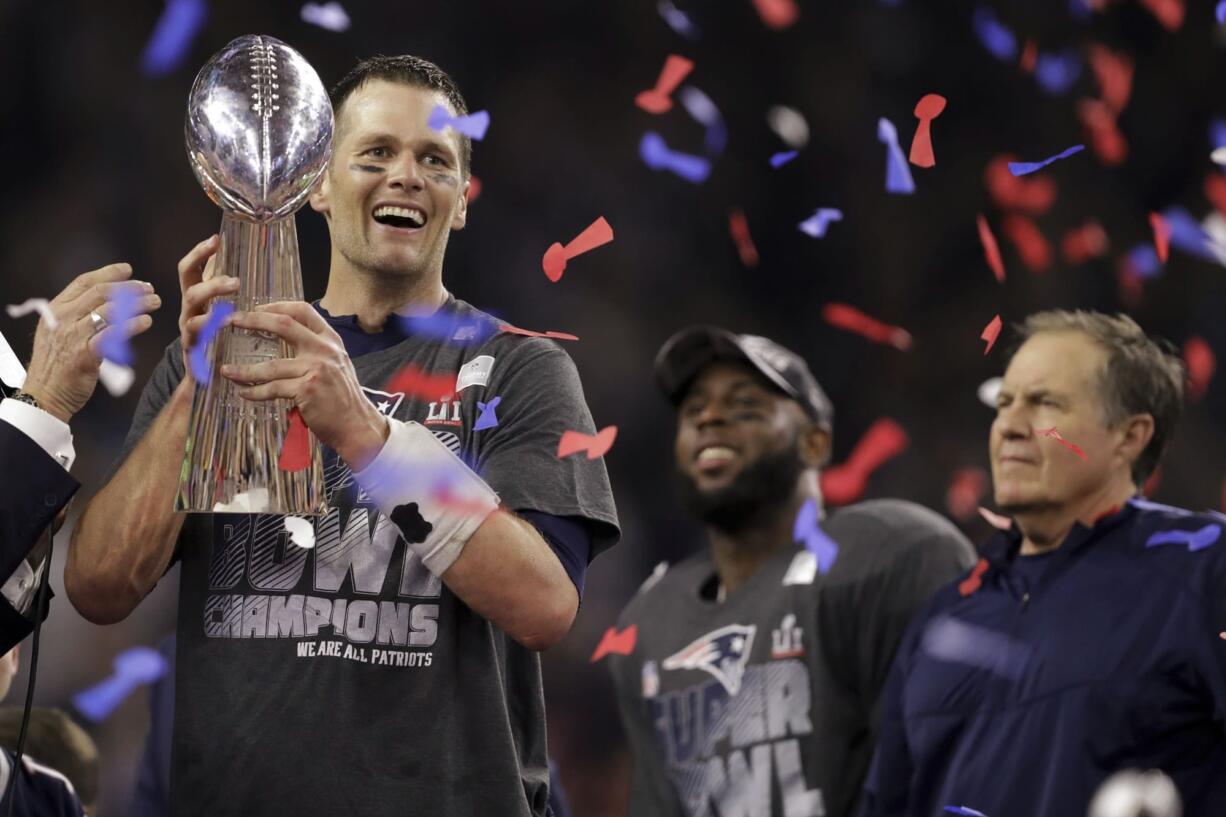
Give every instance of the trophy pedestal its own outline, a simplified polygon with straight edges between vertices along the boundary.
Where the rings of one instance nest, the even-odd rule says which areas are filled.
[[[196,385],[175,509],[181,512],[266,513],[296,515],[322,515],[328,511],[324,487],[321,446],[311,434],[309,466],[296,472],[278,468],[279,456],[289,428],[290,400],[280,399],[262,402],[247,401],[237,394],[239,386],[219,375],[221,364],[250,364],[295,356],[291,346],[276,336],[227,326],[215,336],[208,350],[209,383]],[[241,282],[234,308],[246,312],[269,302],[304,299],[295,224],[293,214],[261,224],[225,213],[214,274],[237,277]]]

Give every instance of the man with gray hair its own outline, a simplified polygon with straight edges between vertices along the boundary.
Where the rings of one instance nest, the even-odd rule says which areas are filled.
[[[982,547],[983,558],[963,580],[942,590],[908,628],[887,684],[881,736],[865,790],[867,817],[953,813],[1014,817],[1084,814],[1098,785],[1124,767],[1159,769],[1172,777],[1191,817],[1226,814],[1226,544],[1221,513],[1197,513],[1149,502],[1137,493],[1162,456],[1182,408],[1184,373],[1178,357],[1127,317],[1086,312],[1049,311],[1030,316],[1020,328],[1022,340],[1005,371],[989,442],[996,503],[1013,518],[1013,525]]]

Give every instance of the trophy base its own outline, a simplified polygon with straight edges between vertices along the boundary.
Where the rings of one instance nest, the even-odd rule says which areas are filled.
[[[327,514],[321,446],[310,433],[308,465],[298,471],[280,468],[281,451],[289,432],[291,403],[287,400],[247,401],[237,394],[239,386],[219,375],[220,364],[247,365],[294,356],[293,347],[274,335],[226,326],[213,338],[206,351],[209,381],[196,384],[183,464],[175,504],[175,511],[198,513],[260,513],[311,516]],[[294,219],[293,215],[266,223],[253,223],[227,213],[223,220],[215,274],[240,278],[240,289],[234,300],[236,310],[248,311],[264,303],[304,299]]]

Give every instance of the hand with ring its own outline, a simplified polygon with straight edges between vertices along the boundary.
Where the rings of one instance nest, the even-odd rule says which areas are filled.
[[[129,338],[145,331],[153,325],[150,313],[160,307],[161,301],[149,283],[131,280],[132,267],[120,262],[80,275],[48,304],[58,324],[52,329],[43,318],[36,328],[32,355],[22,390],[34,397],[46,411],[66,422],[85,405],[96,386],[102,357],[98,349],[109,341]],[[126,288],[136,294],[135,305],[136,315],[117,325],[111,325],[109,318],[116,295]]]

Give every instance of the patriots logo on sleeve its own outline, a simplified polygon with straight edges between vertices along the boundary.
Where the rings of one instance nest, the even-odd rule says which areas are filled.
[[[662,666],[664,670],[701,670],[709,673],[717,679],[730,695],[736,695],[740,688],[743,674],[751,649],[757,626],[733,624],[722,627],[706,634],[663,661]]]

